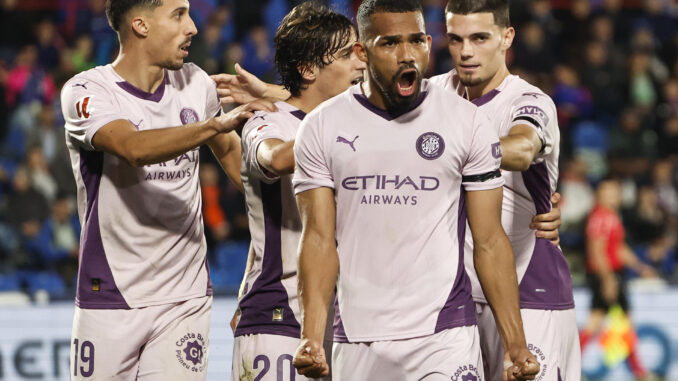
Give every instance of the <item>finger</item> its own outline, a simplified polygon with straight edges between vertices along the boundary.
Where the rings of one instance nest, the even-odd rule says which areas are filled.
[[[220,97],[220,101],[222,105],[233,104],[231,103],[236,103],[234,99],[235,98],[228,96],[230,97]]]
[[[557,232],[557,230],[559,226],[556,222],[539,222],[537,223],[531,223],[530,227],[535,230],[545,232]]]
[[[232,94],[231,90],[228,88],[218,88],[217,91],[217,93],[220,98],[222,97],[231,96]]]
[[[561,194],[557,192],[554,192],[551,197],[551,202],[553,206],[553,207],[557,207],[559,203],[561,200]]]
[[[249,80],[252,76],[253,77],[255,76],[240,66],[239,63],[236,63],[235,66],[235,70],[238,75],[245,78]]]
[[[226,85],[231,82],[234,78],[235,76],[231,74],[219,73],[221,74],[215,74],[210,76],[210,77],[213,81],[217,83],[217,86],[221,86]]]
[[[299,354],[293,359],[293,366],[299,369],[308,367],[313,365],[314,363],[313,359],[311,357],[308,353],[304,352],[305,353]]]
[[[560,212],[555,210],[553,210],[547,213],[541,214],[539,214],[534,216],[531,221],[532,223],[547,222],[553,222],[557,221],[560,216]]]

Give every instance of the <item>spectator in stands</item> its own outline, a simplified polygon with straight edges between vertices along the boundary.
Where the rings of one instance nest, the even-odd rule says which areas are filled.
[[[635,251],[640,261],[653,268],[656,273],[663,279],[667,281],[675,281],[678,274],[676,272],[676,251],[675,240],[666,234],[660,234],[648,244],[635,246]],[[640,277],[642,275],[630,270],[628,276],[632,278]]]
[[[20,168],[15,171],[13,182],[13,190],[7,197],[3,209],[3,214],[7,222],[13,229],[22,245],[27,241],[33,239],[39,235],[41,227],[49,212],[49,206],[43,195],[32,188],[29,174],[25,168]],[[10,263],[16,267],[34,267],[39,264],[37,258],[28,255],[23,250],[19,250],[11,254]]]
[[[91,69],[95,66],[92,55],[93,55],[93,43],[92,38],[88,35],[82,35],[76,39],[75,48],[71,57],[75,71],[79,72]]]
[[[678,160],[678,114],[675,114],[664,122],[660,133],[659,146],[659,152],[661,157],[666,157],[675,162]]]
[[[48,165],[43,154],[42,148],[40,146],[36,146],[29,149],[26,160],[26,169],[31,180],[32,187],[42,195],[50,205],[55,200],[58,190],[57,184],[50,172]]]
[[[555,69],[555,75],[556,83],[552,97],[558,110],[559,123],[562,130],[579,120],[588,118],[592,114],[593,108],[593,104],[590,91],[580,84],[580,80],[578,74],[572,67],[565,65],[558,65]]]
[[[556,59],[553,48],[554,45],[549,43],[542,27],[535,22],[529,22],[521,28],[514,48],[515,54],[515,65],[534,73],[544,74],[550,72],[555,65]]]
[[[199,172],[201,186],[203,205],[203,214],[206,227],[206,237],[208,241],[208,247],[213,247],[217,244],[227,239],[230,233],[230,227],[220,202],[219,171],[214,163],[207,162],[200,165],[200,174]]]
[[[628,316],[629,306],[627,297],[626,284],[623,272],[625,268],[629,268],[645,277],[652,277],[656,276],[654,269],[640,261],[625,241],[625,231],[619,215],[619,209],[621,202],[621,189],[619,181],[608,179],[600,182],[596,192],[596,204],[588,219],[586,233],[587,279],[592,292],[591,313],[588,321],[580,335],[580,341],[583,351],[591,338],[599,333],[607,311],[615,305],[619,305]],[[634,346],[627,359],[628,364],[636,377],[641,378],[646,377],[646,372],[640,363],[637,352]]]
[[[60,194],[52,205],[50,217],[43,223],[37,236],[26,243],[26,249],[39,258],[42,266],[59,274],[69,287],[74,287],[74,278],[77,274],[80,231],[80,224],[71,202],[69,195]]]
[[[609,119],[614,118],[616,112],[623,107],[623,99],[621,95],[623,83],[623,73],[620,67],[615,62],[610,55],[607,44],[597,41],[591,41],[586,46],[584,58],[580,64],[579,71],[583,84],[591,93],[593,104],[594,115],[599,118]]]
[[[609,158],[610,170],[613,175],[625,178],[638,178],[639,176],[647,174],[650,168],[651,160],[656,155],[656,135],[653,130],[647,128],[643,128],[644,125],[642,112],[635,108],[626,108],[622,113],[620,117],[619,126],[612,129],[609,136]]]
[[[54,100],[57,90],[50,75],[40,68],[36,67],[37,61],[37,48],[33,45],[27,45],[21,48],[15,60],[15,67],[8,73],[6,85],[6,102],[12,108],[18,104],[28,104],[35,100],[41,101],[44,103],[50,103]]]
[[[665,212],[659,206],[657,194],[656,190],[651,186],[647,185],[643,185],[639,187],[636,205],[631,209],[623,213],[624,219],[624,225],[629,233],[628,241],[633,245],[640,245],[647,244],[654,240],[663,234],[664,228],[667,221]]]

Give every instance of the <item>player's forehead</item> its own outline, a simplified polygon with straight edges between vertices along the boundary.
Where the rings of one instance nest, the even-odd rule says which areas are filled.
[[[426,33],[424,20],[421,12],[376,12],[370,16],[369,33],[372,39],[376,39],[387,37],[403,37],[411,35]]]
[[[490,12],[484,12],[465,14],[456,14],[449,11],[446,15],[446,19],[447,33],[463,37],[479,33],[496,33],[500,30],[499,26],[495,23],[494,15]]]
[[[171,12],[181,9],[186,9],[186,10],[190,8],[190,4],[189,0],[162,0],[161,6],[156,8],[164,13]]]

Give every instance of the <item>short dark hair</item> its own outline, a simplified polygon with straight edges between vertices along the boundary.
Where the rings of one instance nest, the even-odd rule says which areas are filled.
[[[382,12],[395,13],[418,12],[423,13],[423,8],[418,0],[364,0],[360,5],[357,14],[357,19],[360,36],[367,38],[366,28],[370,25],[369,19],[373,14]]]
[[[351,41],[354,31],[352,23],[347,17],[313,1],[309,1],[296,6],[283,19],[275,34],[274,41],[276,51],[275,56],[275,64],[282,80],[282,84],[294,96],[299,96],[303,87],[302,71],[312,66],[322,68],[332,63],[334,54]]]
[[[500,27],[504,28],[510,26],[509,5],[508,0],[449,0],[446,6],[445,12],[449,13],[465,15],[476,13],[482,13],[489,12],[493,14],[494,18],[494,23]]]
[[[119,33],[121,32],[121,25],[124,18],[130,10],[136,7],[146,7],[152,9],[161,6],[163,2],[162,0],[106,0],[106,14],[109,24],[112,28],[114,30]]]

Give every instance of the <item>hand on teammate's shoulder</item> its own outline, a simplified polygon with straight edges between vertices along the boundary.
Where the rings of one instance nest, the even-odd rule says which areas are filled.
[[[262,111],[273,112],[277,111],[277,107],[270,100],[264,99],[259,99],[254,101],[241,105],[221,115],[214,118],[217,131],[221,133],[226,133],[241,128],[248,119],[254,116],[254,111]]]

